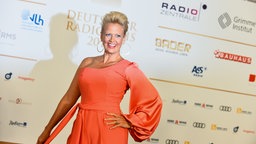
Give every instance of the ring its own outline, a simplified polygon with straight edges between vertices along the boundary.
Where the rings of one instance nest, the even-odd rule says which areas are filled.
[[[116,121],[115,124],[116,125],[120,124]]]

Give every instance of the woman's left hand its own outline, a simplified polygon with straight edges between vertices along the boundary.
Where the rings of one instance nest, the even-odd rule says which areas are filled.
[[[118,127],[128,128],[128,130],[131,126],[130,124],[122,115],[114,113],[107,113],[108,117],[106,118],[105,119],[106,124],[111,126],[110,129],[112,129]]]

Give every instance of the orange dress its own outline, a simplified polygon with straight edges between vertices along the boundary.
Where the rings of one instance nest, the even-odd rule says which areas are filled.
[[[101,69],[86,67],[79,70],[79,86],[81,93],[81,102],[74,106],[57,127],[46,142],[46,144],[50,142],[61,130],[67,123],[71,119],[77,108],[79,108],[75,122],[74,120],[72,131],[67,141],[67,144],[128,144],[128,132],[130,133],[134,140],[139,142],[149,138],[155,130],[160,120],[162,106],[162,102],[158,92],[137,66],[133,63],[127,60],[123,60],[113,65],[105,68],[99,68]],[[122,114],[132,125],[132,128],[128,129],[119,127],[110,130],[109,127],[104,121],[107,112]],[[129,114],[123,114],[120,109],[121,100],[128,89],[130,89],[130,99]]]

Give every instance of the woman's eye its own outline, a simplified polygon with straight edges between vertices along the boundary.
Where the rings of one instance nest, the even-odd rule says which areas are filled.
[[[114,36],[115,38],[119,38],[123,37],[119,34],[112,34],[108,33],[104,35],[109,38],[110,38]]]
[[[111,37],[113,35],[111,34],[105,34],[106,37]]]
[[[118,34],[115,35],[116,38],[120,38],[122,36]]]

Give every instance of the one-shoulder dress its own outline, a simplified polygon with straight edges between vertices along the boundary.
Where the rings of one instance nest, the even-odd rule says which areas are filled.
[[[81,93],[81,101],[72,108],[57,127],[47,141],[49,142],[56,136],[72,117],[78,108],[77,116],[74,122],[70,136],[68,137],[67,144],[128,144],[128,132],[132,136],[135,141],[140,142],[150,137],[158,126],[160,119],[162,107],[162,101],[158,92],[141,70],[137,66],[136,64],[125,59],[111,66],[103,68],[93,68],[87,67],[79,69],[79,86]],[[127,121],[131,123],[132,127],[128,129],[126,128],[118,127],[111,130],[104,120],[104,118],[108,117],[107,112],[120,114],[124,116]],[[127,90],[130,90],[130,94],[129,113],[127,114],[121,113],[120,104]]]

